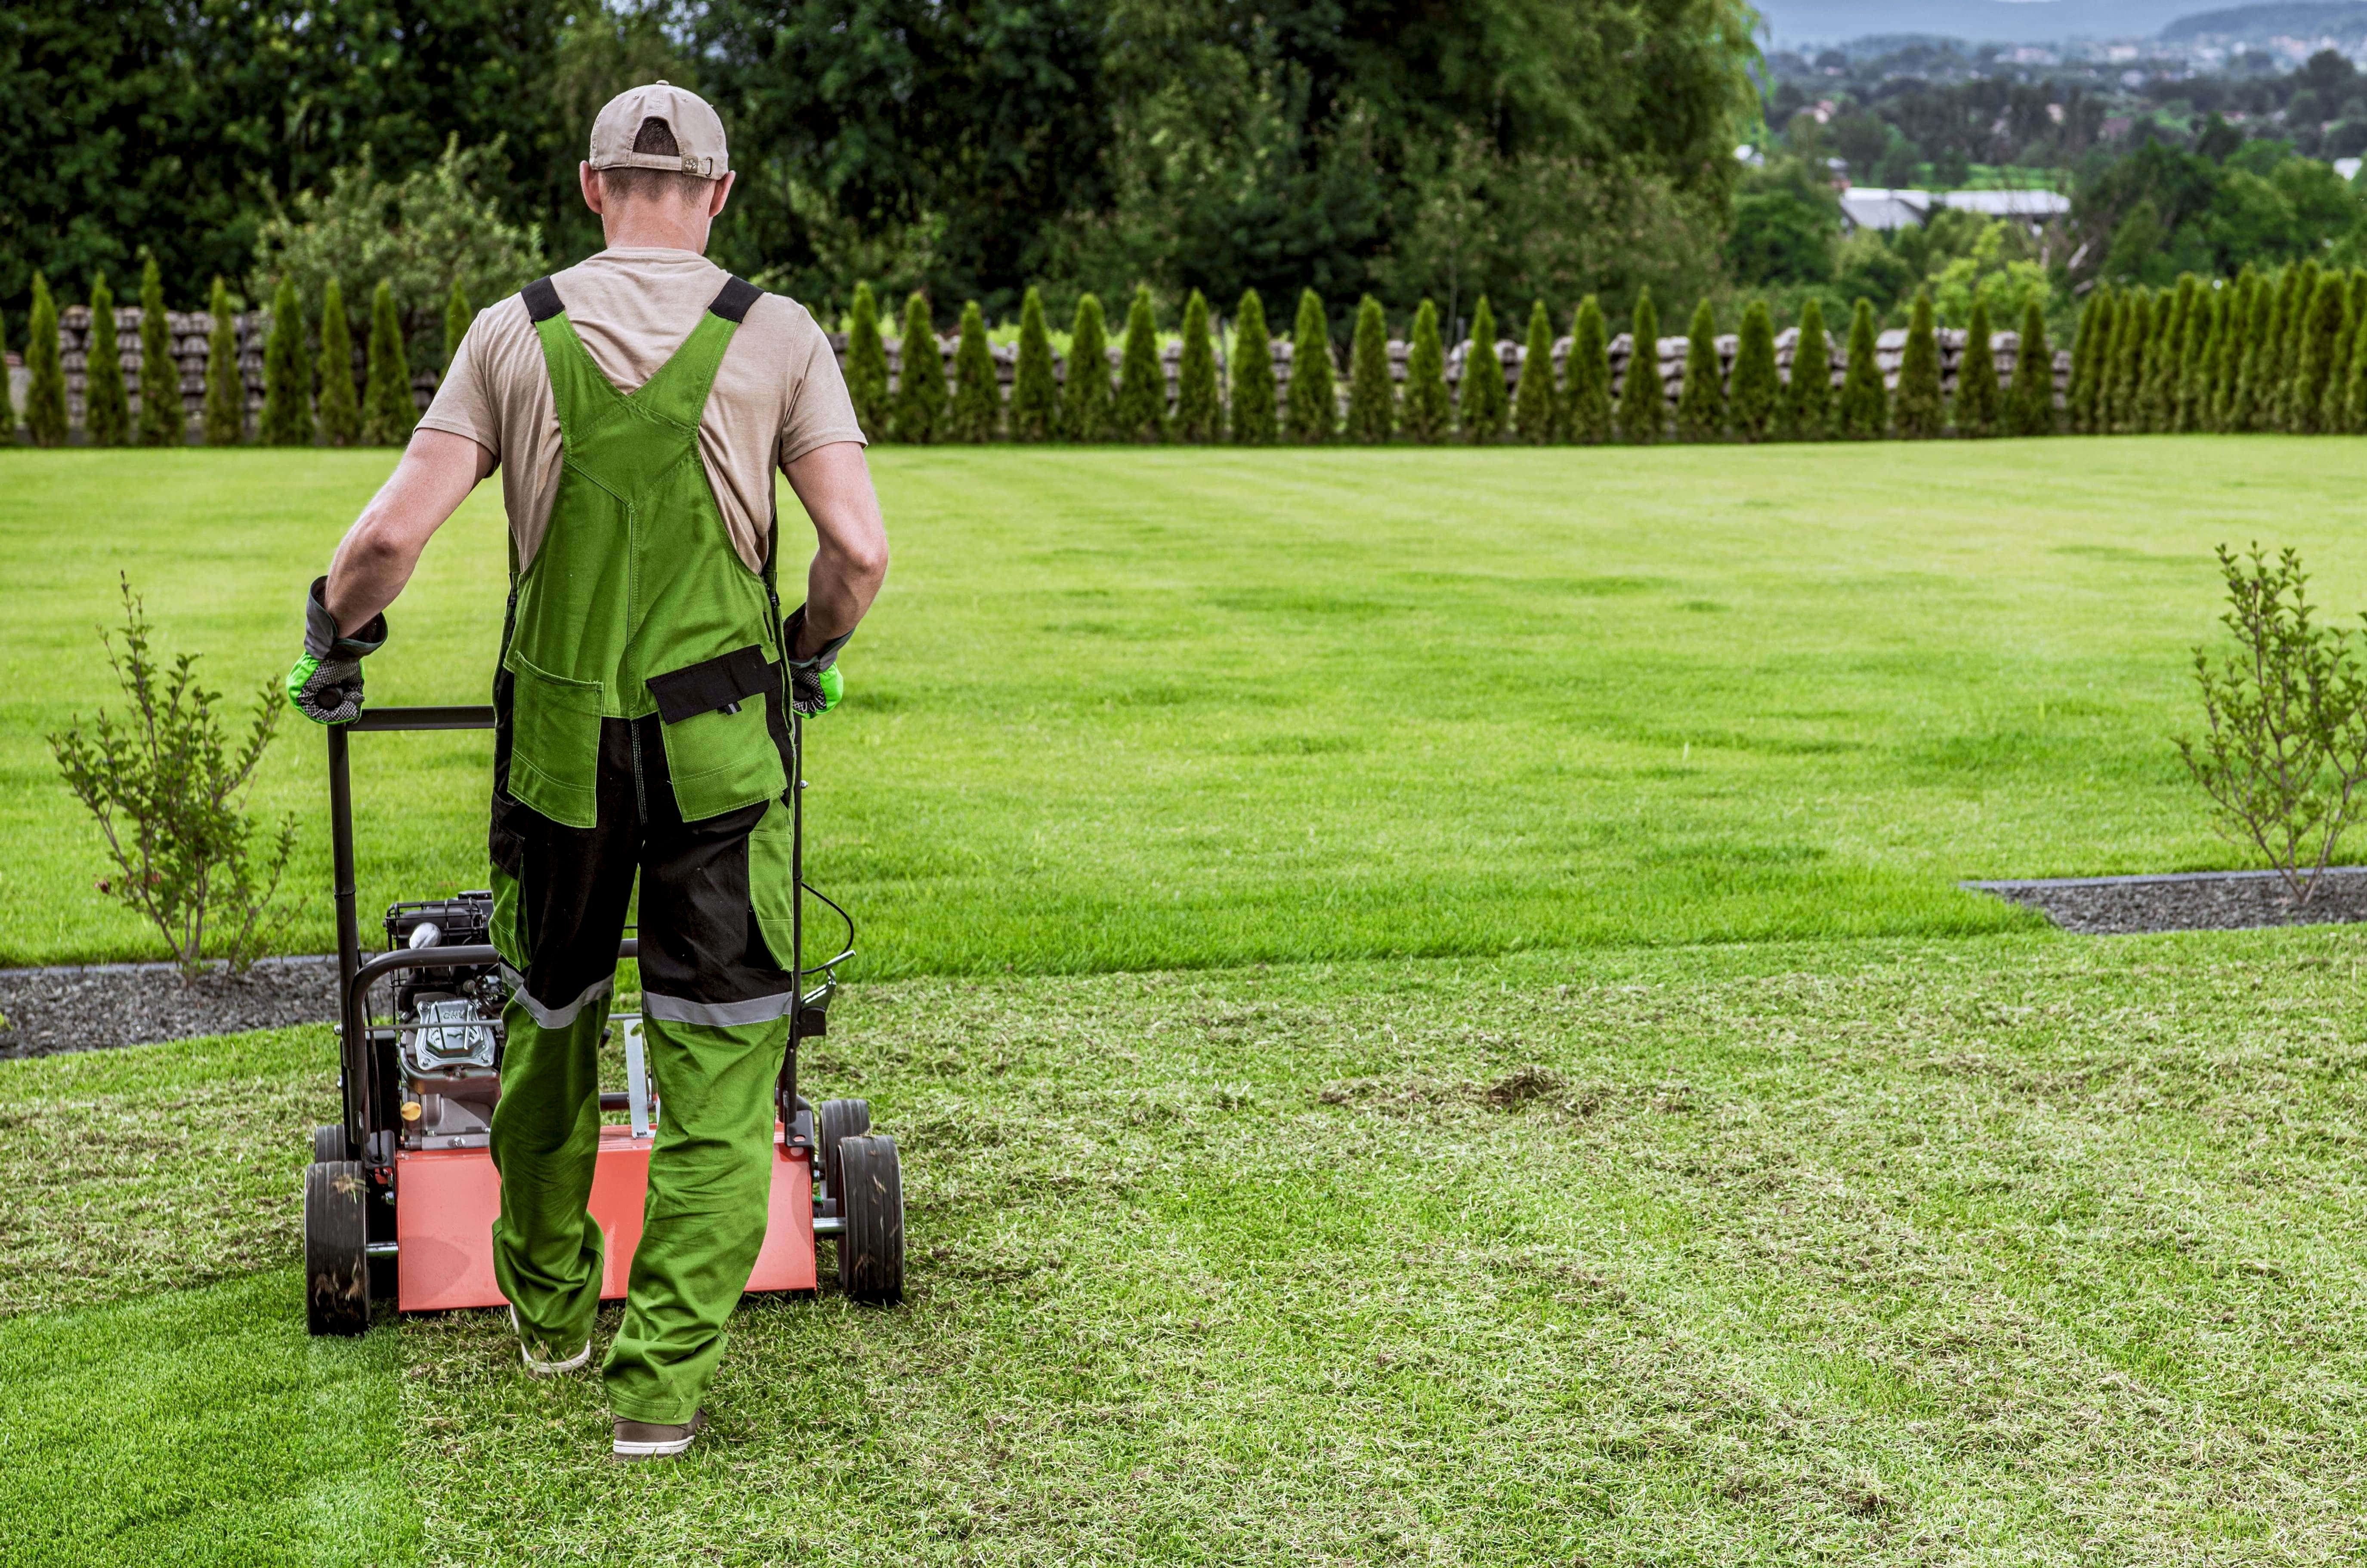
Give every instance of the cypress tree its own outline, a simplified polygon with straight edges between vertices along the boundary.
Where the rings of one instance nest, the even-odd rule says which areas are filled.
[[[1581,301],[1573,319],[1572,342],[1567,365],[1565,405],[1565,439],[1587,445],[1598,445],[1612,439],[1612,412],[1605,325],[1597,297],[1589,294]]]
[[[30,376],[24,420],[33,443],[43,447],[61,446],[67,439],[69,418],[56,307],[42,273],[34,276],[25,362]]]
[[[1715,314],[1706,298],[1699,302],[1689,325],[1686,358],[1675,413],[1676,439],[1685,442],[1707,442],[1721,440],[1725,434],[1726,401],[1716,344]]]
[[[1874,311],[1869,300],[1861,298],[1854,308],[1842,385],[1839,395],[1838,422],[1842,437],[1856,440],[1878,439],[1886,434],[1889,421],[1888,396],[1878,360]]]
[[[180,373],[163,296],[160,267],[153,253],[144,261],[142,283],[142,356],[139,439],[144,446],[179,446],[186,441],[186,415],[180,390]]]
[[[2177,377],[2178,385],[2172,423],[2178,433],[2191,433],[2204,429],[2208,401],[2208,367],[2214,348],[2221,304],[2219,291],[2206,285],[2199,285],[2194,301],[2187,313],[2185,330],[2180,340]]]
[[[1782,389],[1778,374],[1772,316],[1763,301],[1755,299],[1746,307],[1740,327],[1728,400],[1732,423],[1738,434],[1747,442],[1761,442],[1775,433]]]
[[[2255,288],[2237,398],[2242,423],[2233,428],[2247,432],[2265,431],[2271,423],[2276,388],[2275,367],[2282,282],[2272,283],[2264,276]]]
[[[218,276],[214,280],[209,302],[210,322],[202,422],[204,444],[210,446],[241,445],[244,437],[245,392],[237,355],[235,328],[225,282]]]
[[[1659,373],[1657,311],[1648,287],[1640,288],[1631,321],[1631,347],[1618,392],[1618,423],[1620,438],[1627,444],[1650,445],[1659,441],[1665,432],[1667,414],[1665,393]]]
[[[991,441],[1000,435],[1002,403],[991,351],[980,308],[975,299],[966,302],[960,320],[958,344],[955,361],[955,389],[950,423],[951,439],[977,445]]]
[[[2361,318],[2354,328],[2354,340],[2345,383],[2343,411],[2346,429],[2355,433],[2367,431],[2367,312],[2362,312]]]
[[[1530,445],[1546,445],[1557,440],[1560,423],[1560,398],[1556,385],[1552,356],[1553,334],[1549,316],[1541,298],[1534,302],[1512,403],[1512,428],[1519,441]]]
[[[1237,309],[1231,367],[1230,429],[1233,443],[1246,446],[1270,446],[1276,440],[1276,396],[1271,339],[1259,293],[1251,288],[1245,290]]]
[[[17,413],[15,403],[12,378],[0,370],[0,445],[17,445]],[[5,317],[0,317],[0,365],[5,365],[6,346]]]
[[[1784,419],[1785,432],[1793,440],[1823,440],[1829,434],[1832,408],[1830,347],[1819,301],[1812,296],[1804,303],[1784,396]]]
[[[363,441],[375,446],[402,446],[408,442],[418,417],[412,391],[406,344],[395,306],[391,282],[382,278],[373,293],[372,321],[368,354],[368,380],[363,409]]]
[[[1445,359],[1435,305],[1425,298],[1418,308],[1410,343],[1402,420],[1409,438],[1419,444],[1434,445],[1445,439],[1452,423],[1452,404],[1444,377]]]
[[[1167,400],[1164,369],[1159,355],[1152,303],[1148,287],[1138,284],[1128,312],[1113,418],[1113,432],[1116,440],[1144,444],[1161,444],[1167,439]]]
[[[867,282],[856,283],[850,312],[845,373],[847,389],[859,425],[873,440],[890,438],[889,375],[876,299]]]
[[[2151,331],[2154,300],[2151,291],[2140,286],[2123,300],[2115,325],[2103,391],[2100,395],[2100,423],[2106,433],[2128,434],[2137,429],[2138,403],[2144,345]]]
[[[2084,305],[2078,322],[2073,348],[2073,367],[2068,400],[2071,430],[2076,434],[2088,434],[2101,433],[2100,408],[2104,384],[2104,365],[2109,356],[2109,344],[2116,324],[2116,299],[2108,287],[2098,288]]]
[[[1187,299],[1182,325],[1182,354],[1179,371],[1176,430],[1179,440],[1194,444],[1208,444],[1223,439],[1223,412],[1207,304],[1202,294],[1195,288]]]
[[[2252,266],[2246,265],[2231,287],[2224,310],[2213,373],[2213,407],[2211,430],[2230,433],[2242,428],[2245,374],[2252,332],[2252,313],[2255,296],[2259,293],[2259,279]]]
[[[310,446],[312,435],[312,418],[310,405],[311,372],[306,351],[304,321],[294,281],[283,276],[275,293],[271,327],[266,344],[265,369],[266,391],[259,433],[261,444],[277,446]]]
[[[2320,407],[2320,428],[2328,434],[2351,433],[2348,410],[2349,372],[2359,320],[2367,313],[2367,269],[2352,268],[2346,278],[2342,321],[2338,333]]]
[[[474,311],[460,283],[456,278],[447,296],[444,320],[444,344],[439,374],[447,372],[473,320]]]
[[[2153,330],[2147,341],[2139,423],[2143,430],[2156,434],[2169,434],[2176,429],[2179,383],[2187,321],[2193,310],[2198,288],[2192,273],[2182,274],[2174,292],[2165,294],[2157,304]]]
[[[1990,321],[1986,301],[1975,298],[1965,343],[1960,357],[1954,407],[1954,423],[1960,434],[1970,438],[1986,438],[1998,434],[2001,413],[2002,395],[1996,370]]]
[[[319,379],[318,418],[322,438],[333,447],[355,445],[360,434],[360,409],[353,370],[350,328],[339,282],[333,276],[325,283],[323,303],[322,346],[318,368]]]
[[[1338,416],[1336,384],[1328,331],[1328,318],[1319,297],[1310,288],[1302,290],[1295,328],[1287,416],[1290,439],[1299,444],[1319,445],[1329,443],[1337,430]]]
[[[1020,333],[1009,412],[1009,423],[1013,440],[1024,443],[1040,443],[1053,439],[1058,430],[1059,410],[1058,386],[1047,321],[1038,288],[1030,286],[1024,296]]]
[[[2047,340],[2044,312],[2037,300],[2027,300],[2022,316],[2015,368],[2005,408],[2008,434],[2025,437],[2054,434],[2056,427],[2053,351]]]
[[[1933,308],[1928,288],[1920,289],[1912,307],[1896,397],[1896,421],[1900,437],[1923,440],[1940,435],[1944,431],[1945,412],[1941,366]]]
[[[2343,273],[2328,270],[2319,275],[2303,311],[2298,352],[2284,417],[2284,429],[2298,435],[2327,432],[2323,413],[2343,323],[2349,281]]]
[[[901,326],[898,377],[892,413],[895,439],[912,444],[933,444],[943,435],[948,400],[942,350],[934,332],[928,301],[923,292],[916,289],[910,294]]]
[[[1458,414],[1464,441],[1473,445],[1489,445],[1500,441],[1504,434],[1508,412],[1508,398],[1490,302],[1483,293],[1476,305],[1471,341],[1467,349],[1461,380]]]
[[[86,440],[93,446],[118,446],[129,444],[132,433],[128,391],[120,363],[113,295],[103,275],[95,279],[90,303],[91,319],[86,348],[85,427]]]
[[[1352,344],[1347,425],[1347,439],[1364,445],[1386,444],[1392,438],[1396,421],[1396,396],[1389,367],[1387,330],[1381,306],[1369,293],[1360,300]]]
[[[1086,444],[1111,440],[1113,411],[1104,317],[1100,301],[1094,294],[1081,295],[1073,321],[1061,408],[1061,428],[1065,439]]]
[[[2301,373],[2302,344],[2306,334],[2321,271],[2315,258],[2304,260],[2299,265],[2289,299],[2280,298],[2287,308],[2279,339],[2273,399],[2266,413],[2269,430],[2293,430],[2292,412],[2295,399],[2294,385]]]

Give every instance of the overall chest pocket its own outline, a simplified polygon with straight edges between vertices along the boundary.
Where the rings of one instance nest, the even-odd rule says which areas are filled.
[[[672,788],[683,820],[700,820],[779,795],[787,787],[787,774],[768,720],[767,703],[779,697],[780,666],[767,661],[760,646],[752,645],[715,658],[647,678],[646,683],[658,706]]]

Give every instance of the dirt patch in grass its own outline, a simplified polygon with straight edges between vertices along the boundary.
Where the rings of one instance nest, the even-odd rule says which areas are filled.
[[[2367,921],[2367,867],[2329,868],[2305,904],[2293,900],[2282,878],[2272,872],[2222,872],[2108,877],[1971,882],[1962,885],[2040,911],[2060,928],[2076,933],[2106,935]]]
[[[0,1059],[207,1037],[334,1020],[336,1010],[335,963],[327,957],[266,960],[241,976],[216,969],[189,980],[167,965],[127,964],[0,970]]]

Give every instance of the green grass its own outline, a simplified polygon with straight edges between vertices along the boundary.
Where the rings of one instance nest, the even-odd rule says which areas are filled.
[[[874,457],[897,553],[888,593],[847,655],[850,705],[815,728],[816,877],[864,919],[864,974],[1062,972],[1664,942],[1981,932],[2034,919],[1954,888],[1958,878],[2190,868],[2229,863],[2168,742],[2192,721],[2186,652],[2216,628],[2213,544],[2254,539],[2300,546],[2331,609],[2367,601],[2367,539],[2348,523],[2367,464],[2360,443],[2160,438],[1636,450],[1303,452],[883,450]],[[111,694],[96,641],[119,567],[130,571],[165,635],[236,689],[278,676],[294,651],[300,591],[388,465],[380,453],[74,453],[0,455],[0,545],[11,564],[0,702],[0,961],[28,962],[142,955],[144,933],[96,893],[96,837],[56,781],[41,735]],[[483,737],[360,738],[364,908],[482,883]],[[505,580],[497,488],[485,486],[432,547],[369,676],[378,703],[484,701]],[[300,813],[307,911],[291,946],[328,946],[322,750],[316,733],[292,723],[260,792],[266,810]]]
[[[749,1303],[712,1398],[714,1436],[680,1466],[615,1469],[596,1381],[527,1382],[494,1313],[409,1320],[352,1348],[302,1346],[289,1209],[238,1202],[207,1238],[266,1272],[126,1303],[181,1223],[170,1205],[128,1203],[117,1172],[141,1163],[156,1191],[236,1190],[250,1178],[235,1092],[325,1096],[320,1032],[0,1066],[14,1146],[79,1151],[45,1194],[53,1223],[119,1235],[109,1267],[53,1288],[62,1309],[0,1323],[0,1560],[637,1564],[1213,1562],[2293,1564],[2356,1561],[2367,1549],[2366,1029],[2360,1021],[2358,932],[2307,930],[2090,942],[2039,937],[1766,944],[1089,976],[920,979],[854,987],[813,1076],[870,1098],[907,1158],[913,1297],[890,1314],[821,1299]],[[172,1094],[183,1132],[163,1141],[110,1110],[111,1096]]]

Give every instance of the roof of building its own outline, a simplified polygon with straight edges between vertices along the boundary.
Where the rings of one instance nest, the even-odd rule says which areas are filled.
[[[1852,227],[1888,231],[1925,222],[1935,207],[1978,212],[1991,217],[2044,220],[2068,212],[2071,199],[2059,192],[2039,189],[1993,190],[1960,190],[1939,193],[1917,189],[1855,186],[1839,193],[1843,216]]]

